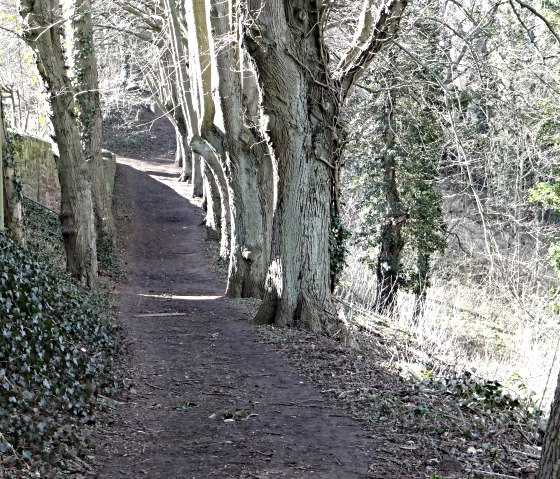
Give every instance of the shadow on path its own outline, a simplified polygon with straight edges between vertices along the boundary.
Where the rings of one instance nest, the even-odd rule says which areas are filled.
[[[133,197],[135,226],[128,245],[128,281],[120,287],[121,318],[131,343],[130,353],[126,358],[127,384],[114,415],[114,422],[97,436],[97,477],[105,479],[120,478],[306,478],[345,479],[378,477],[368,471],[368,448],[372,445],[367,431],[331,404],[270,345],[262,343],[247,320],[247,312],[223,296],[225,285],[210,268],[205,250],[205,234],[200,211],[181,194],[187,187],[173,180],[177,172],[169,158],[150,161],[119,159],[119,182],[129,186]],[[238,412],[234,420],[224,421],[222,417]]]

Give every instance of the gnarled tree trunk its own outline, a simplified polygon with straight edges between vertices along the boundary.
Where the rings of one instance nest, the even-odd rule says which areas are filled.
[[[317,2],[310,0],[289,1],[277,0],[248,0],[248,13],[250,20],[245,33],[245,43],[255,63],[261,90],[261,106],[273,165],[275,186],[271,260],[269,265],[264,298],[256,319],[260,323],[274,323],[280,325],[299,325],[310,330],[334,334],[345,328],[338,318],[331,298],[329,240],[334,184],[334,170],[340,148],[337,138],[339,106],[335,90],[331,87],[328,72],[328,60],[322,46],[322,15]]]
[[[96,236],[88,166],[81,147],[81,140],[76,118],[75,92],[66,72],[63,50],[60,33],[61,24],[59,16],[60,10],[57,0],[22,0],[21,14],[25,24],[24,36],[36,54],[38,70],[47,87],[53,114],[52,121],[59,149],[59,157],[57,162],[58,174],[61,187],[61,204],[60,219],[66,254],[68,272],[74,277],[91,287],[95,287],[97,274]]]
[[[244,39],[246,48],[255,63],[260,87],[262,118],[262,127],[267,138],[274,171],[274,197],[271,257],[263,302],[256,318],[257,322],[283,325],[296,324],[308,329],[335,334],[345,327],[337,317],[331,295],[330,239],[336,240],[331,234],[331,213],[337,214],[337,179],[344,143],[344,130],[340,123],[340,111],[352,85],[380,50],[397,31],[407,0],[387,0],[379,5],[372,0],[364,0],[362,16],[352,46],[331,77],[323,32],[326,10],[322,2],[314,0],[247,0]]]

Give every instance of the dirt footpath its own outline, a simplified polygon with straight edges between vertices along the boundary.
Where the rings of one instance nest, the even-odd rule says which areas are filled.
[[[178,174],[168,153],[151,159],[120,159],[118,173],[121,181],[130,188],[134,205],[133,228],[128,247],[128,279],[120,287],[120,303],[122,322],[131,345],[129,354],[125,357],[126,389],[118,399],[122,402],[115,410],[113,422],[96,440],[97,477],[105,479],[120,478],[318,478],[382,478],[369,470],[368,449],[372,443],[368,432],[333,405],[292,367],[273,346],[260,340],[242,307],[223,297],[225,285],[210,265],[200,210],[186,199],[186,186],[176,181]]]

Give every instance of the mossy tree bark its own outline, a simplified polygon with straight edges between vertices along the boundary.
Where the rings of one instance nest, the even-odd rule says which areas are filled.
[[[83,150],[86,160],[89,164],[91,173],[91,188],[94,207],[95,221],[98,240],[112,247],[116,246],[116,229],[112,209],[112,199],[107,187],[106,175],[101,151],[102,135],[102,117],[98,76],[97,61],[93,33],[91,0],[75,0],[72,20],[74,49],[73,54],[73,64],[77,93],[76,98],[79,114],[79,122],[81,129]]]
[[[58,0],[21,0],[21,14],[25,25],[24,34],[27,41],[34,51],[39,72],[47,87],[52,111],[52,121],[59,149],[59,157],[57,162],[58,174],[61,187],[61,204],[60,219],[66,254],[67,270],[75,278],[91,287],[96,287],[97,271],[96,237],[89,169],[81,147],[81,139],[76,116],[75,91],[67,74],[63,47],[61,39],[61,21]]]

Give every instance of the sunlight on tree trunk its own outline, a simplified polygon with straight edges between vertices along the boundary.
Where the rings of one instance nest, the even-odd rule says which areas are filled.
[[[97,271],[96,238],[88,165],[82,151],[80,135],[76,120],[75,92],[66,72],[60,29],[60,18],[54,14],[60,11],[57,0],[23,0],[21,13],[25,26],[24,35],[36,54],[38,69],[47,87],[53,114],[52,119],[60,154],[57,162],[61,191],[60,219],[66,254],[68,272],[75,278],[91,287],[96,287]]]
[[[101,151],[102,131],[102,118],[99,85],[97,70],[97,59],[95,49],[92,23],[91,0],[76,0],[72,19],[73,35],[73,68],[75,75],[75,81],[77,90],[76,101],[79,112],[79,121],[85,158],[90,165],[92,198],[94,205],[95,223],[99,241],[113,247],[116,243],[116,231],[112,208],[112,199],[107,187],[106,175]]]

